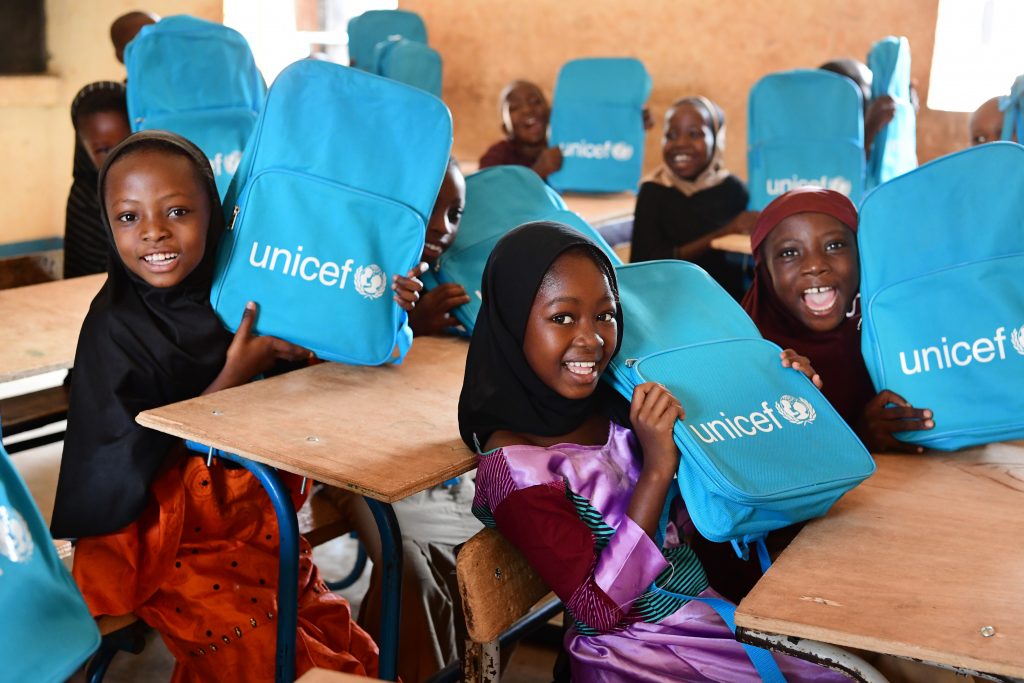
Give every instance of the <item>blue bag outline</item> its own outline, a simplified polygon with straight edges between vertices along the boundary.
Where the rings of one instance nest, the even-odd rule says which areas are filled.
[[[911,99],[911,55],[909,42],[906,37],[889,36],[875,43],[868,55],[867,64],[873,75],[871,94],[873,100],[886,94],[895,101],[896,109],[893,119],[877,133],[873,141],[867,168],[865,190],[869,190],[918,166],[916,147],[916,115]]]
[[[443,77],[443,63],[440,53],[424,43],[394,36],[377,44],[374,49],[374,57],[373,72],[377,74],[421,89],[439,98],[441,97]]]
[[[428,43],[427,28],[421,16],[409,10],[394,9],[396,10],[370,10],[349,20],[347,28],[349,60],[356,68],[372,72],[374,61],[374,50],[376,45],[394,35],[410,40]]]

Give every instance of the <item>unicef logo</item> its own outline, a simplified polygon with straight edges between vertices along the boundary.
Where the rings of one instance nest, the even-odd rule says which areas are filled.
[[[783,395],[775,404],[775,408],[780,415],[789,422],[796,425],[807,425],[813,422],[816,417],[816,413],[810,402],[803,398],[799,398],[788,395]]]
[[[1016,328],[1011,333],[1011,344],[1018,354],[1024,355],[1024,324],[1020,328]]]
[[[611,150],[611,156],[618,161],[628,161],[633,157],[634,151],[633,146],[625,142],[619,142],[612,145]]]
[[[376,299],[383,295],[386,290],[387,280],[386,275],[382,269],[375,264],[358,267],[355,272],[355,287],[358,293],[369,299]]]
[[[27,524],[21,515],[16,510],[0,505],[0,557],[5,557],[15,563],[27,563],[33,554],[34,546]]]

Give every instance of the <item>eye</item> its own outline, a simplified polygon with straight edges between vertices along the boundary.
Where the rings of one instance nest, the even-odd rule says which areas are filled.
[[[187,209],[182,207],[176,207],[170,210],[169,215],[175,217],[183,217],[189,214],[191,212]]]
[[[453,207],[449,209],[447,216],[449,221],[453,224],[457,224],[460,220],[465,210],[461,207]]]
[[[799,253],[797,249],[793,247],[786,247],[781,249],[778,253],[777,257],[786,259],[795,257],[799,255]]]
[[[825,247],[826,251],[832,251],[842,249],[847,246],[846,242],[842,240],[835,240],[827,243]]]
[[[569,325],[575,322],[574,318],[569,314],[563,313],[554,315],[549,319],[557,325]]]
[[[135,214],[128,212],[117,215],[116,220],[122,223],[128,223],[133,222],[138,218]]]
[[[604,322],[605,323],[614,321],[614,311],[607,311],[598,315],[596,319],[600,322]]]

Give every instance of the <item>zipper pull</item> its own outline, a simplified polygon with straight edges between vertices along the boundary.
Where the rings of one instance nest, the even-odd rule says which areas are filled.
[[[632,368],[638,361],[638,359],[634,358],[630,358],[625,361],[625,367],[630,368]]]
[[[227,228],[227,231],[232,231],[234,227],[237,217],[240,212],[240,206],[235,205],[233,209],[231,220]]]

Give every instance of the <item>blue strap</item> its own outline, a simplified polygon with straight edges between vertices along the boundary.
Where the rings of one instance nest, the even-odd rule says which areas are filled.
[[[766,537],[762,536],[755,540],[755,544],[757,551],[758,557],[761,567],[762,573],[765,573],[770,567],[772,563],[765,541]]]
[[[743,643],[741,643],[748,657],[764,683],[786,683],[786,680],[770,652],[764,649]],[[652,584],[652,590],[677,598],[702,602],[711,607],[722,619],[735,636],[736,628],[734,617],[737,606],[722,598],[707,598],[686,595],[665,590]]]

